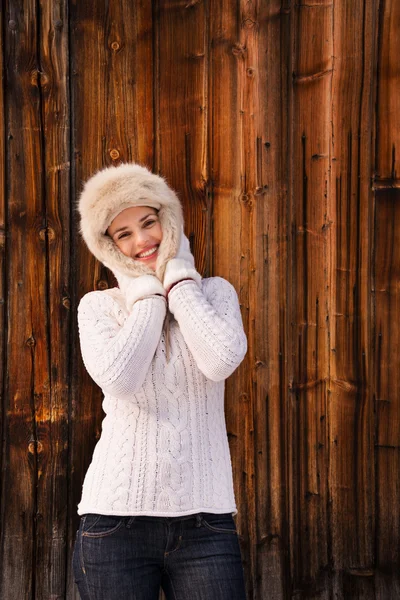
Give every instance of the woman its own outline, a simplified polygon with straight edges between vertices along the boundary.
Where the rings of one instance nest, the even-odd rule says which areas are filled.
[[[87,182],[80,197],[81,233],[91,252],[114,273],[120,287],[86,294],[77,308],[82,357],[88,372],[104,393],[102,432],[85,478],[78,513],[81,519],[74,550],[73,565],[76,584],[83,599],[110,600],[157,600],[162,586],[168,600],[243,600],[245,596],[240,550],[233,515],[237,513],[234,496],[231,465],[224,414],[224,381],[240,364],[247,350],[237,295],[231,284],[219,277],[203,279],[196,270],[187,238],[183,234],[182,210],[179,200],[163,179],[137,164],[125,164],[100,171]]]

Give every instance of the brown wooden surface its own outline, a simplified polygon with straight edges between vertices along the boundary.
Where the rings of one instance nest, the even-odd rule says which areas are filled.
[[[226,384],[226,411],[248,598],[390,599],[400,597],[400,307],[399,46],[400,8],[396,0],[300,0],[239,1],[189,0],[70,2],[62,3],[4,0],[0,16],[2,86],[0,90],[0,187],[0,362],[2,446],[0,524],[0,596],[8,600],[60,598],[78,599],[70,567],[82,481],[101,430],[101,393],[87,374],[80,359],[75,310],[84,292],[113,285],[113,277],[91,257],[78,235],[75,204],[84,180],[100,167],[134,159],[163,174],[180,195],[198,268],[205,275],[226,277],[237,289],[250,348],[244,362]]]

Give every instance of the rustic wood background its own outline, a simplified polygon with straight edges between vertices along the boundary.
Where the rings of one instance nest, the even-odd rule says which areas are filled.
[[[4,600],[77,598],[71,574],[71,553],[78,521],[76,510],[84,475],[102,425],[101,393],[84,370],[78,346],[76,308],[84,292],[109,286],[108,272],[94,261],[79,238],[75,202],[85,179],[102,166],[135,159],[164,174],[180,195],[199,270],[205,275],[221,275],[233,283],[239,294],[249,345],[248,357],[227,384],[226,409],[249,599],[400,599],[400,65],[400,3],[395,0],[95,0],[3,0],[0,20],[2,85],[0,89],[0,190],[0,272],[1,502],[0,595]]]

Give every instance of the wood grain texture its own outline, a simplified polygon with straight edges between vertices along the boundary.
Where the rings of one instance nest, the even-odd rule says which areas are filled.
[[[35,547],[37,566],[35,574],[36,598],[62,598],[65,593],[67,557],[67,525],[69,517],[65,500],[68,496],[68,399],[70,375],[69,371],[70,297],[69,283],[70,279],[69,243],[70,233],[69,183],[70,169],[70,146],[67,43],[68,37],[67,10],[66,5],[45,3],[40,5],[37,53],[40,70],[38,81],[39,91],[40,126],[42,139],[42,155],[39,170],[42,186],[42,213],[43,225],[39,233],[41,249],[45,256],[44,274],[46,307],[47,377],[46,384],[49,394],[43,395],[43,400],[35,405],[36,434],[38,439],[37,525]]]
[[[377,52],[377,70],[376,74],[378,83],[376,102],[376,117],[377,121],[376,138],[377,149],[375,169],[377,180],[386,180],[386,184],[391,184],[399,186],[400,172],[400,132],[397,126],[400,107],[400,83],[399,74],[400,66],[399,37],[398,33],[400,25],[400,4],[393,0],[380,0],[379,5],[379,12],[376,16],[379,27],[379,34]]]
[[[210,91],[211,113],[210,167],[213,195],[213,233],[212,274],[224,277],[234,285],[238,293],[245,327],[248,332],[251,318],[250,291],[250,277],[254,278],[254,269],[251,274],[253,258],[252,242],[254,173],[250,171],[249,158],[254,161],[254,156],[247,156],[250,135],[251,108],[246,106],[247,80],[246,73],[247,51],[242,42],[243,35],[242,4],[224,2],[210,2],[211,23],[210,28],[211,47],[210,52]],[[254,362],[252,347],[234,376],[226,382],[226,419],[234,474],[236,501],[238,508],[238,528],[244,539],[242,547],[248,597],[253,597],[255,593],[256,571],[256,536],[254,446],[254,396],[250,376]],[[253,10],[251,2],[247,10]]]
[[[393,598],[400,594],[399,568],[400,558],[400,397],[398,381],[399,373],[399,266],[399,204],[400,196],[397,188],[398,172],[398,142],[400,119],[398,109],[398,96],[399,36],[392,34],[400,18],[398,3],[386,2],[380,3],[377,65],[376,157],[375,197],[373,260],[374,338],[375,412],[376,418],[375,428],[376,502],[375,538],[376,590],[380,597],[391,594]]]
[[[374,63],[376,4],[359,1],[349,6],[338,6],[335,11],[334,24],[334,71],[332,81],[333,132],[331,185],[333,201],[333,229],[335,242],[332,249],[333,278],[332,285],[330,410],[329,431],[330,465],[331,549],[335,567],[333,582],[333,594],[346,597],[373,598],[374,514],[374,419],[373,390],[370,371],[372,343],[371,276],[371,252],[372,194],[370,182],[373,154],[373,133]],[[351,18],[360,23],[351,36],[346,35],[346,25]]]
[[[5,463],[5,455],[6,447],[4,441],[4,433],[7,423],[5,389],[7,347],[6,343],[7,333],[6,296],[6,232],[7,228],[6,219],[7,204],[6,195],[7,178],[6,177],[6,111],[5,102],[6,90],[4,68],[4,52],[0,50],[0,71],[1,75],[0,96],[0,208],[0,325],[0,429],[2,433],[1,442],[0,465],[0,473],[1,481],[3,481],[3,474],[6,470]],[[7,499],[6,494],[0,493],[0,523],[4,523],[4,516],[7,504]],[[5,45],[4,40],[4,13],[0,10],[0,48],[3,49]],[[0,561],[3,556],[3,544],[1,539],[0,552]]]
[[[317,598],[328,598],[328,581],[327,512],[328,498],[327,479],[328,459],[327,436],[327,380],[329,376],[329,335],[330,331],[329,280],[329,260],[331,248],[329,170],[331,134],[329,125],[331,117],[332,31],[333,8],[331,3],[321,1],[317,4],[301,3],[295,6],[292,14],[293,24],[292,133],[292,150],[293,169],[291,193],[291,226],[292,294],[289,300],[292,326],[290,335],[291,355],[289,378],[290,388],[288,423],[289,435],[290,550],[293,593],[313,595]]]
[[[43,446],[36,413],[49,404],[50,396],[47,327],[48,323],[46,279],[45,220],[41,171],[43,155],[43,137],[41,116],[40,67],[37,51],[38,27],[37,5],[33,2],[26,2],[23,8],[7,4],[8,26],[5,30],[7,107],[6,122],[8,139],[7,150],[8,191],[7,198],[7,305],[9,324],[4,407],[8,416],[3,430],[4,448],[2,482],[3,516],[2,525],[2,566],[0,586],[0,596],[12,599],[36,597],[36,580],[38,561],[36,542],[43,516],[39,511],[38,503],[42,472],[40,465]],[[17,500],[18,510],[4,510],[5,498]]]

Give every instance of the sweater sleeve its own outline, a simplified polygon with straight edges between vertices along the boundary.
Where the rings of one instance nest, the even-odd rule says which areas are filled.
[[[128,398],[142,386],[160,339],[166,310],[166,299],[161,296],[153,296],[136,301],[129,316],[125,318],[117,301],[109,295],[99,290],[85,295],[78,306],[78,322],[81,351],[84,364],[89,374],[105,393],[122,398]]]
[[[226,379],[241,363],[247,351],[247,340],[243,327],[238,298],[235,290],[229,282],[219,277],[204,279],[202,289],[193,281],[183,281],[175,285],[171,290],[168,297],[170,309],[178,322],[182,334],[195,360],[198,367],[206,377],[214,381],[220,381]]]

